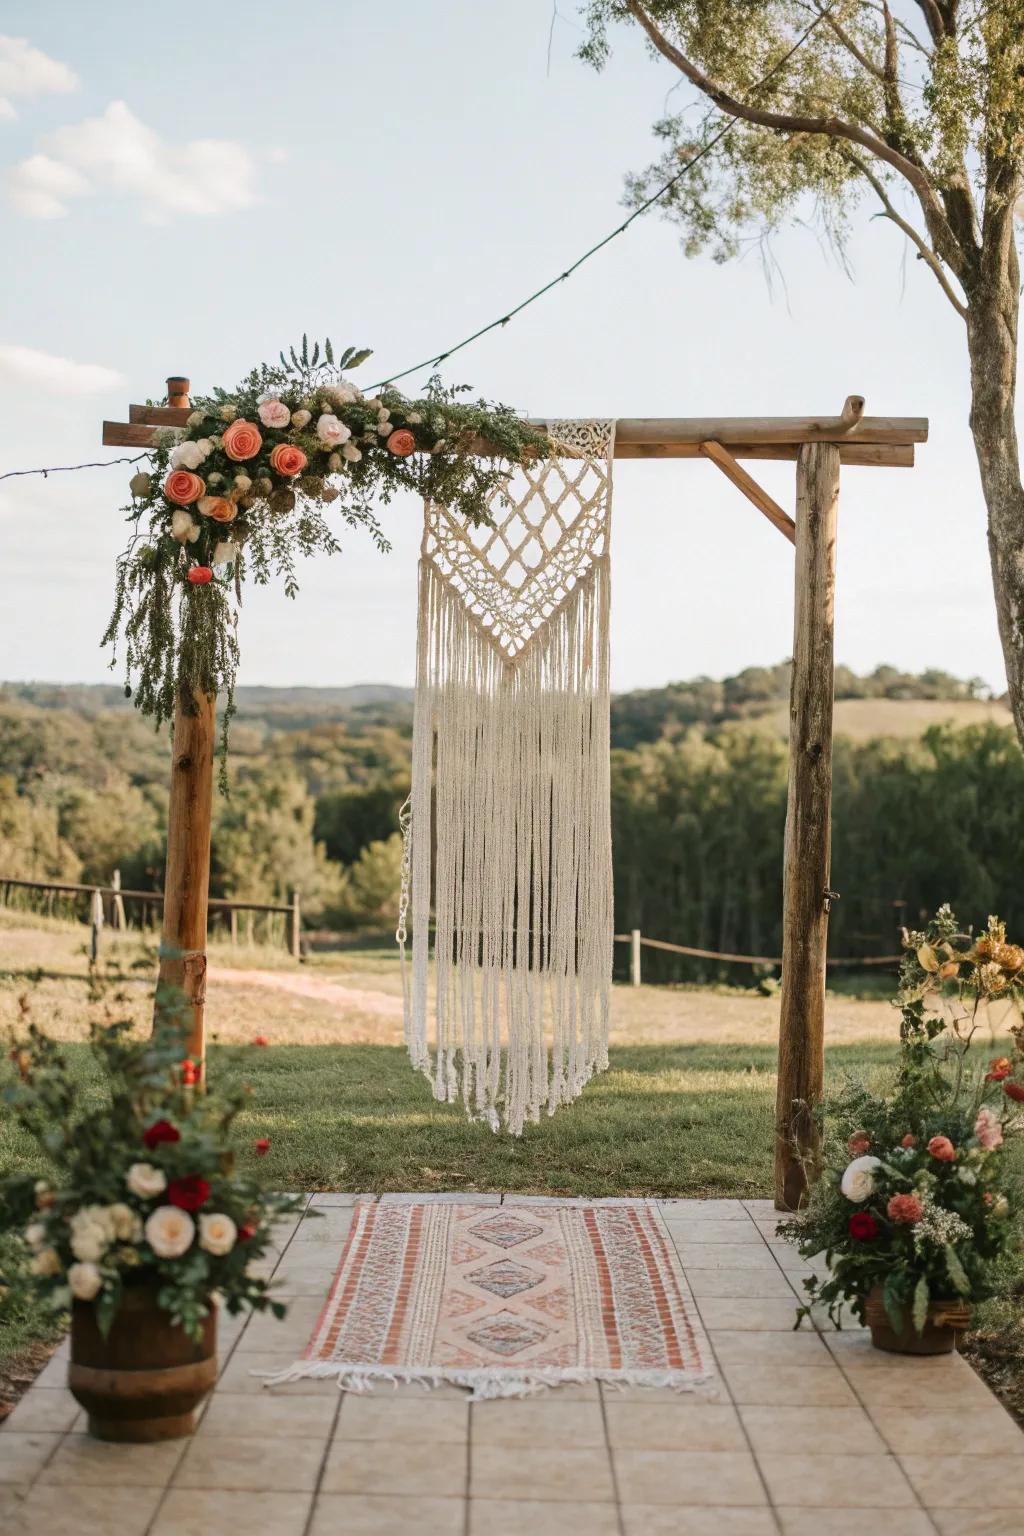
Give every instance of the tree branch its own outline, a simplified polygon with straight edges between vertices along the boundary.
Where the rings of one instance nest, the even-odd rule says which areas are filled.
[[[760,109],[742,102],[714,82],[694,64],[662,33],[637,0],[626,0],[627,9],[642,28],[655,48],[721,110],[730,116],[776,131],[814,134],[843,139],[859,145],[876,158],[890,165],[908,181],[918,196],[930,235],[941,256],[957,277],[961,279],[967,267],[967,259],[950,226],[935,187],[926,171],[877,135],[835,116],[818,117]]]
[[[830,12],[823,10],[818,3],[812,7],[814,13],[824,20],[843,45],[862,67],[880,82],[885,83],[885,74],[883,68],[872,60],[833,16]]]
[[[885,217],[895,224],[917,249],[920,257],[931,269],[943,291],[960,317],[966,321],[968,314],[967,308],[950,284],[940,260],[921,235],[896,209],[889,198],[883,184],[860,158],[851,154],[849,158],[873,189],[882,205]]]
[[[915,0],[923,14],[934,44],[942,43],[947,34],[946,22],[936,0]]]

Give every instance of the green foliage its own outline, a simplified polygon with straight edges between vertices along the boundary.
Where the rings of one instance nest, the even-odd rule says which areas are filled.
[[[126,1286],[157,1284],[159,1305],[198,1339],[214,1291],[232,1314],[244,1308],[285,1312],[251,1268],[268,1250],[274,1216],[292,1208],[291,1197],[265,1193],[235,1131],[235,1120],[249,1101],[249,1085],[239,1081],[213,1095],[194,1087],[198,1071],[185,1057],[188,1028],[182,997],[168,989],[162,995],[152,1039],[129,1040],[130,1021],[92,1025],[90,1043],[98,1065],[98,1080],[87,1085],[65,1050],[33,1024],[10,1053],[17,1073],[1,1095],[8,1114],[36,1147],[34,1164],[20,1166],[0,1182],[0,1231],[9,1234],[10,1301],[16,1304],[28,1285],[53,1312],[65,1311],[73,1296],[94,1301],[101,1329],[109,1329]],[[160,1238],[159,1223],[169,1217],[190,1229],[175,1252]]]
[[[292,348],[279,367],[259,365],[234,390],[196,399],[186,428],[159,431],[149,474],[133,475],[129,542],[117,565],[114,608],[103,642],[123,649],[127,692],[158,722],[172,718],[177,699],[191,709],[196,695],[224,693],[222,759],[224,763],[239,657],[237,626],[244,578],[263,585],[278,577],[289,597],[297,595],[297,558],[341,551],[333,519],[368,531],[381,551],[389,548],[373,508],[404,490],[445,504],[474,524],[486,520],[488,498],[507,476],[509,465],[544,450],[547,440],[505,407],[462,400],[466,387],[445,388],[435,376],[421,399],[409,400],[390,385],[368,398],[340,372],[367,359],[368,349],[347,348],[335,369],[330,341],[311,350],[304,335],[299,354]],[[259,413],[269,400],[288,408],[282,426],[270,426]],[[246,424],[253,429],[246,450],[232,444],[230,435]],[[189,482],[178,491],[168,473],[175,470]],[[493,456],[483,459],[476,451],[483,439]]]

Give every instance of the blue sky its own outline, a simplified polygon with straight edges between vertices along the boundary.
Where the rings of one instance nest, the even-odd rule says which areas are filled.
[[[675,77],[625,31],[603,76],[579,63],[572,0],[562,0],[548,61],[551,0],[394,0],[376,9],[342,0],[226,5],[213,12],[109,0],[7,0],[0,30],[37,51],[0,44],[0,227],[8,293],[0,321],[0,470],[101,458],[100,421],[124,418],[128,401],[160,396],[168,372],[187,372],[198,389],[227,385],[306,331],[376,348],[361,376],[370,381],[432,354],[510,307],[619,221],[623,176],[653,158],[651,126]],[[1004,687],[991,593],[983,506],[967,424],[966,356],[961,324],[919,262],[905,259],[899,232],[863,217],[851,240],[852,281],[805,230],[787,232],[774,247],[787,281],[770,292],[756,258],[724,266],[684,259],[673,227],[649,215],[550,296],[449,363],[446,376],[538,416],[830,413],[861,392],[873,414],[929,415],[932,433],[915,470],[845,470],[840,510],[837,657],[863,671],[885,660],[914,670],[932,664]],[[792,649],[792,549],[710,464],[618,464],[613,549],[613,685],[624,689],[779,660]],[[127,474],[119,468],[0,484],[4,574],[3,677],[98,682],[110,676],[97,642],[108,613]],[[298,602],[265,590],[248,594],[242,620],[242,683],[323,684],[412,680],[419,509],[410,501],[384,511],[394,551],[384,558],[351,533],[341,558],[306,564]],[[781,503],[793,506],[793,466],[751,466]]]

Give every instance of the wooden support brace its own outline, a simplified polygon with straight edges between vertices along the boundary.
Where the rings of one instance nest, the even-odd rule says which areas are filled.
[[[768,519],[792,544],[796,543],[796,526],[794,521],[784,510],[735,459],[730,452],[712,439],[701,444],[701,452],[716,465],[723,473]]]

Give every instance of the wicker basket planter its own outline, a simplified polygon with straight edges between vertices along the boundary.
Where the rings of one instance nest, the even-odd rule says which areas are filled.
[[[937,1301],[930,1304],[924,1329],[919,1335],[914,1327],[909,1307],[904,1310],[902,1328],[895,1329],[884,1305],[882,1285],[871,1289],[866,1301],[865,1320],[870,1330],[874,1347],[885,1351],[915,1355],[933,1355],[951,1353],[957,1349],[960,1336],[970,1324],[971,1308],[963,1301]]]
[[[127,1442],[150,1442],[190,1435],[194,1428],[194,1410],[217,1380],[216,1313],[214,1306],[205,1320],[201,1342],[194,1341],[157,1306],[155,1285],[146,1283],[126,1288],[109,1335],[104,1339],[98,1328],[93,1304],[75,1301],[72,1308],[71,1349],[68,1384],[73,1396],[87,1410],[89,1433],[98,1439]]]

